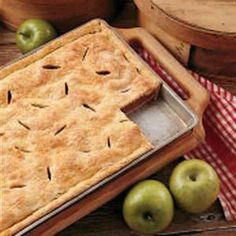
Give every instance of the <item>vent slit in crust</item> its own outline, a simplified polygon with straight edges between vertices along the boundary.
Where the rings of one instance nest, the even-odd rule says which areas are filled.
[[[138,74],[141,74],[141,70],[140,72],[139,68],[136,67],[136,70]]]
[[[20,146],[15,146],[15,150],[16,149],[25,153],[30,153],[32,152],[26,149],[18,147]]]
[[[128,120],[126,119],[118,121],[121,123],[128,122]]]
[[[59,134],[65,129],[67,125],[65,125],[63,126],[54,133],[55,136]]]
[[[45,105],[32,103],[31,105],[34,107],[42,109],[43,108],[49,107],[47,106],[49,105]]]
[[[50,182],[52,178],[51,173],[50,167],[47,167],[47,175]]]
[[[92,152],[89,150],[81,150],[81,152],[86,153]]]
[[[128,62],[129,62],[129,61],[125,54],[123,54],[124,59]]]
[[[101,71],[97,71],[95,72],[99,75],[105,76],[110,74],[111,72],[107,70],[103,70]]]
[[[61,68],[61,67],[57,65],[53,65],[49,64],[48,65],[44,65],[43,67],[44,69],[55,70]]]
[[[83,108],[84,107],[94,112],[96,112],[96,110],[87,104],[83,104]]]
[[[65,82],[65,95],[68,95],[69,93],[69,88],[67,82]]]
[[[6,133],[0,133],[0,137],[4,135]]]
[[[91,31],[87,34],[94,34],[102,31]]]
[[[29,126],[22,122],[23,121],[18,120],[17,122],[23,127],[28,130],[31,130]]]
[[[128,88],[123,90],[122,89],[121,93],[126,93],[132,89]]]
[[[111,141],[109,136],[107,139],[107,145],[110,149],[111,147]]]
[[[10,190],[11,189],[23,188],[27,186],[23,184],[16,184],[18,185],[14,185],[10,186]]]
[[[8,90],[7,95],[7,103],[10,104],[12,100],[12,95],[11,90]]]
[[[89,50],[89,47],[87,47],[84,52],[82,57],[82,61],[84,61],[86,57]]]

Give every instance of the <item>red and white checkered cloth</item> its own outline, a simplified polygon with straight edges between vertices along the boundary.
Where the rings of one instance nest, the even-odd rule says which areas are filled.
[[[204,143],[185,155],[186,158],[196,158],[205,160],[213,166],[217,172],[221,180],[221,191],[219,197],[221,203],[227,220],[236,220],[236,97],[229,92],[200,76],[198,74],[192,73],[193,77],[201,83],[210,93],[210,102],[204,114],[203,123],[206,133],[206,138]],[[186,95],[182,88],[169,76],[146,50],[140,46],[135,44],[136,45],[132,45],[137,52],[154,70],[172,89],[183,98],[186,98]]]

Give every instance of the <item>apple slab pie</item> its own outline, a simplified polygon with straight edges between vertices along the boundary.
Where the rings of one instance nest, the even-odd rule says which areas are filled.
[[[144,136],[137,125],[132,122],[125,114],[153,98],[157,93],[160,87],[160,82],[153,74],[113,32],[102,20],[94,20],[48,44],[36,52],[13,64],[3,68],[0,72],[0,184],[1,191],[0,200],[0,235],[12,235],[64,203],[83,192],[153,148],[151,143]]]

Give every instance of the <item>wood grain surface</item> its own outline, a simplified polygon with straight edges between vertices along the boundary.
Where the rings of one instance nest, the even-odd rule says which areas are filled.
[[[152,17],[153,22],[159,24],[164,30],[177,38],[194,45],[205,48],[215,50],[225,50],[236,49],[236,14],[235,16],[236,8],[236,1],[234,0],[193,0],[184,1],[180,0],[135,0],[135,2],[138,7],[144,14]]]
[[[205,75],[213,77],[213,76],[221,78],[230,77],[236,79],[236,50],[212,50],[203,48],[187,43],[180,39],[175,37],[161,28],[158,23],[152,20],[153,17],[145,14],[139,10],[138,13],[138,18],[140,25],[146,29],[158,39],[183,65],[188,67],[192,69],[205,76]]]
[[[186,1],[178,0],[151,0],[156,4],[164,11],[175,18],[179,19],[179,20],[195,27],[201,28],[207,31],[209,30],[218,32],[227,33],[236,33],[236,21],[233,20],[235,16],[236,8],[236,0],[206,0],[202,1],[196,0],[190,0]]]
[[[162,28],[158,27],[158,25],[152,21],[152,17],[147,15],[145,15],[139,11],[138,12],[138,16],[139,24],[149,32],[157,38],[158,38],[161,43],[174,55],[176,59],[182,63],[183,65],[187,66],[188,64],[190,53],[191,45],[188,43],[186,43],[169,34],[164,30]]]
[[[63,231],[58,235],[65,236],[82,235],[91,236],[113,236],[140,235],[130,230],[123,222],[121,208],[122,210],[122,203],[125,193],[123,193],[113,200]],[[174,220],[168,229],[159,235],[182,235],[221,236],[225,235],[230,236],[236,235],[236,222],[226,222],[218,200],[208,211],[202,214],[193,215],[185,213],[178,209],[176,210]],[[2,27],[0,29],[0,65],[3,65],[21,55],[15,44],[14,33],[10,32]],[[117,26],[133,26],[137,24],[135,19],[136,16],[134,7],[132,1],[127,1],[124,9],[113,24]],[[168,183],[168,179],[173,168],[181,159],[170,164],[150,178],[159,180]],[[220,79],[210,78],[215,82],[229,90],[234,94],[236,94],[236,84],[234,79]]]
[[[43,18],[50,21],[55,25],[57,29],[63,32],[76,26],[84,22],[94,18],[102,18],[109,19],[113,18],[116,12],[117,8],[117,0],[76,0],[58,0],[54,1],[42,0],[38,1],[20,0],[0,0],[0,18],[2,22],[10,28],[15,29],[25,20],[31,18]]]

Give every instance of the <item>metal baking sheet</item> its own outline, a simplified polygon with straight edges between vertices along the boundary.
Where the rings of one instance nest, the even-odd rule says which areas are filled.
[[[162,147],[166,145],[190,130],[195,126],[197,122],[197,118],[189,109],[185,108],[183,104],[175,95],[171,90],[164,85],[158,98],[158,99],[151,102],[145,105],[139,109],[135,112],[128,115],[130,119],[134,121],[141,129],[144,134],[152,143],[155,147],[154,152],[158,151]]]
[[[189,132],[195,127],[198,122],[198,117],[186,103],[162,80],[162,86],[156,99],[148,103],[137,110],[128,114],[128,117],[138,125],[146,137],[151,141],[154,146],[154,149],[139,157],[117,172],[101,181],[76,197],[65,203],[17,233],[18,236],[28,234],[33,229],[74,204],[97,189],[130,169],[139,163],[150,157],[153,153],[157,153],[160,149]],[[124,39],[121,38],[118,33],[114,32],[119,39],[134,53],[139,60],[142,60],[133,50]],[[17,59],[8,64],[9,65],[20,60],[21,59],[38,51],[41,47]],[[143,60],[143,64],[147,64]],[[154,73],[148,65],[149,69]],[[112,28],[107,25],[112,31]]]

